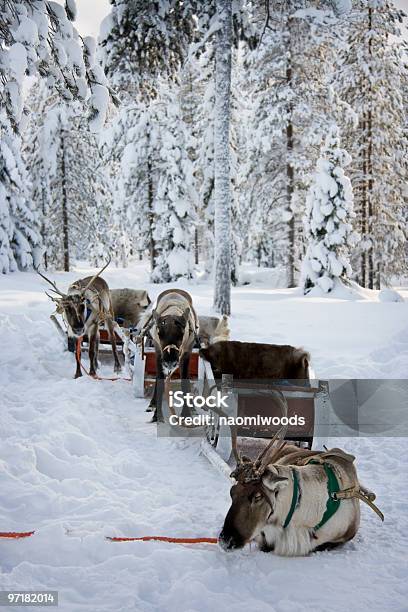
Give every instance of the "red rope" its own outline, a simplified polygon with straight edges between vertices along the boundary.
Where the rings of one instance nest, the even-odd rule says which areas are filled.
[[[28,532],[0,532],[0,538],[4,538],[17,539],[23,538],[31,536],[35,533],[34,531],[30,531]]]
[[[133,382],[131,378],[117,377],[101,377],[97,374],[91,375],[82,363],[81,358],[81,351],[82,337],[77,339],[76,348],[76,356],[78,360],[83,371],[90,377],[96,380],[115,381],[121,380],[129,382]]]
[[[202,537],[196,538],[180,538],[176,537],[156,536],[145,536],[141,537],[106,537],[107,540],[115,542],[142,541],[157,541],[173,543],[184,544],[193,544],[200,543],[217,544],[218,541],[217,538]]]
[[[181,544],[195,544],[200,543],[217,544],[217,538],[202,537],[194,538],[166,537],[168,536],[144,536],[142,537],[106,537],[107,540],[114,542],[144,541],[157,541]],[[28,537],[33,535],[36,531],[31,531],[27,532],[0,532],[0,538],[11,539],[19,539]]]

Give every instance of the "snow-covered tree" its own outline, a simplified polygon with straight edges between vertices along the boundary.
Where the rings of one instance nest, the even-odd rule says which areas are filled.
[[[157,159],[157,169],[158,179],[153,199],[154,221],[154,233],[156,249],[156,257],[152,274],[152,282],[170,282],[182,277],[192,277],[192,248],[195,217],[196,196],[193,173],[193,165],[187,153],[187,140],[183,125],[179,100],[172,89],[163,88],[160,96],[155,103],[158,108],[158,119],[157,124],[159,143],[159,147]]]
[[[31,267],[33,263],[38,263],[41,253],[40,245],[39,218],[34,209],[29,205],[30,199],[29,195],[30,186],[24,162],[21,153],[21,137],[15,133],[5,112],[0,110],[0,273],[7,273]]]
[[[17,131],[23,108],[23,83],[25,75],[46,77],[48,85],[54,87],[65,100],[76,98],[89,101],[93,126],[98,129],[103,121],[109,95],[104,74],[96,62],[94,52],[95,48],[92,39],[81,39],[72,23],[76,15],[75,0],[66,0],[65,6],[45,0],[26,0],[22,2],[11,2],[7,0],[0,0],[0,75],[3,86],[0,92],[0,107],[5,108],[14,129]]]
[[[404,185],[406,178],[406,160],[408,152],[406,125],[406,109],[404,105],[404,90],[407,74],[398,40],[403,14],[390,0],[359,0],[354,2],[347,24],[348,47],[339,57],[339,63],[334,82],[340,96],[347,102],[355,117],[355,122],[344,123],[345,144],[352,157],[350,176],[353,185],[358,228],[362,238],[353,260],[359,283],[364,286],[380,288],[392,275],[404,273],[406,269],[406,256],[404,247],[407,236]]]
[[[230,102],[232,58],[232,0],[217,0],[217,15],[219,22],[219,28],[216,34],[215,47],[216,66],[215,89],[215,178],[214,182],[215,192],[215,272],[214,305],[215,309],[223,314],[229,315],[231,311],[230,296],[231,268],[231,204],[230,181]]]
[[[71,22],[75,17],[75,0],[66,0],[65,6],[44,0],[26,0],[22,2],[12,2],[8,0],[0,0],[0,77],[2,85],[0,92],[0,119],[2,135],[1,172],[1,196],[0,225],[2,229],[0,237],[1,267],[4,272],[15,270],[17,266],[23,269],[30,266],[39,243],[38,234],[33,228],[35,224],[35,213],[31,206],[21,152],[21,142],[18,134],[24,106],[23,84],[26,76],[39,75],[61,97],[68,101],[77,98],[87,102],[90,124],[94,130],[102,125],[109,95],[104,75],[95,58],[95,44],[91,38],[81,39]]]
[[[249,211],[247,242],[250,256],[255,256],[258,262],[284,264],[287,270],[287,284],[294,287],[300,261],[303,255],[302,220],[305,195],[313,168],[318,156],[319,145],[328,125],[332,120],[333,108],[329,87],[329,77],[334,56],[341,41],[337,36],[337,22],[328,3],[316,3],[304,0],[272,0],[265,6],[255,5],[255,20],[262,35],[260,43],[253,52],[247,53],[244,61],[246,80],[243,85],[246,95],[246,145],[241,166],[242,200]]]
[[[189,43],[193,36],[194,20],[182,0],[161,0],[154,2],[147,0],[111,0],[111,11],[101,24],[99,44],[102,52],[103,64],[111,83],[121,92],[128,92],[132,97],[132,92],[142,93],[146,97],[155,97],[157,77],[165,75],[171,77],[179,68],[183,58],[186,54]]]
[[[316,170],[306,203],[306,219],[305,230],[308,237],[308,243],[306,255],[302,269],[302,283],[305,294],[316,286],[326,293],[333,290],[340,281],[347,281],[351,275],[351,268],[349,260],[351,249],[355,246],[357,239],[351,223],[354,217],[353,206],[353,196],[350,179],[345,175],[343,168],[350,164],[351,158],[345,150],[340,148],[339,136],[337,127],[333,126],[329,130],[318,161]]]
[[[114,119],[104,147],[104,154],[109,163],[116,164],[117,172],[114,189],[114,205],[116,224],[121,244],[120,257],[124,265],[130,252],[149,250],[152,272],[155,268],[157,256],[154,203],[158,183],[157,170],[159,131],[156,100],[158,96],[159,83],[163,83],[163,77],[173,78],[180,67],[193,34],[193,17],[181,1],[159,2],[113,0],[111,12],[101,25],[100,42],[103,65],[112,84],[117,88],[122,100],[121,110]]]
[[[83,108],[79,103],[61,103],[41,81],[32,87],[27,102],[30,114],[27,128],[24,133],[25,147],[25,157],[31,178],[32,187],[29,199],[41,220],[41,232],[44,251],[44,264],[60,269],[69,270],[72,257],[83,256],[97,260],[99,248],[109,249],[109,222],[103,215],[108,214],[106,202],[109,190],[107,181],[105,177],[96,137],[89,129],[88,123],[84,117]]]

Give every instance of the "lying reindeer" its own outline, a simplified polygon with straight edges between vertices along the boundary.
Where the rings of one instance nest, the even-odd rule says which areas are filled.
[[[325,452],[300,449],[294,445],[273,447],[274,439],[255,461],[240,457],[237,467],[231,475],[238,481],[230,490],[232,502],[219,537],[219,543],[224,550],[240,549],[248,542],[255,541],[261,550],[285,556],[302,556],[314,551],[331,548],[351,540],[359,529],[360,517],[359,500],[365,501],[383,520],[383,515],[373,503],[376,496],[359,485],[353,457],[338,448]]]
[[[99,326],[105,322],[109,334],[115,363],[114,372],[120,372],[121,367],[117,351],[114,329],[114,315],[108,285],[100,276],[110,262],[110,258],[108,263],[94,276],[77,280],[69,286],[67,295],[63,293],[57,288],[56,284],[36,269],[37,273],[52,286],[52,292],[61,297],[56,297],[46,293],[56,304],[56,311],[65,319],[68,329],[68,338],[75,341],[85,335],[88,336],[89,345],[90,375],[95,377],[98,366],[99,332]],[[80,360],[76,353],[76,368],[75,379],[82,376]]]
[[[282,380],[309,379],[309,365],[310,357],[308,353],[302,349],[293,347],[289,345],[280,345],[230,341],[220,341],[200,350],[200,355],[211,364],[214,374],[217,379],[223,374],[232,374],[235,380],[264,379],[278,379]]]
[[[189,370],[190,356],[197,337],[198,325],[198,319],[192,304],[192,298],[187,292],[180,289],[171,289],[163,292],[158,296],[155,307],[151,312],[147,313],[141,323],[141,332],[139,338],[143,338],[149,332],[156,351],[156,381],[153,395],[149,408],[154,410],[152,422],[163,421],[162,407],[163,387],[164,378],[170,378],[174,371],[179,367],[182,389],[184,393],[189,393]],[[183,416],[189,414],[183,409]]]

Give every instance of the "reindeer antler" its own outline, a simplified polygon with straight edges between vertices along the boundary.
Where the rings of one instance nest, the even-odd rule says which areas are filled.
[[[108,262],[104,265],[102,269],[92,277],[90,281],[87,285],[82,291],[83,294],[92,284],[99,275],[107,268],[111,261],[111,256],[109,256]]]
[[[282,449],[286,444],[285,437],[288,425],[284,425],[279,429],[265,448],[261,452],[255,460],[251,461],[239,455],[236,444],[236,431],[233,439],[232,448],[237,464],[237,466],[230,476],[243,483],[246,483],[260,480],[268,464],[278,457]],[[283,416],[287,416],[288,408],[286,399],[280,391],[274,389],[274,392],[279,398]],[[275,447],[274,444],[278,440],[280,441]]]
[[[46,276],[39,271],[38,267],[34,266],[33,266],[35,271],[54,288],[51,290],[55,293],[56,293],[62,297],[65,297],[65,294],[64,294],[57,288],[56,283],[47,278]]]

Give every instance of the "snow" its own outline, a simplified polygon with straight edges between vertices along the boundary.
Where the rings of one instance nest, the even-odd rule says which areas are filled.
[[[404,300],[402,296],[396,291],[392,289],[388,288],[387,288],[380,291],[378,297],[379,301],[384,302],[403,302]]]
[[[27,68],[27,53],[24,45],[19,42],[17,42],[9,47],[8,54],[9,70],[17,82],[21,82],[24,76],[25,72]]]
[[[181,546],[163,543],[109,543],[103,538],[108,535],[131,535],[216,536],[229,506],[229,482],[199,454],[199,440],[159,439],[144,410],[148,402],[133,399],[128,382],[96,382],[86,377],[75,381],[73,356],[63,351],[61,342],[48,318],[53,308],[44,293],[45,284],[35,273],[18,273],[0,278],[0,341],[2,348],[0,383],[2,394],[0,457],[0,530],[37,530],[34,537],[18,541],[1,540],[0,580],[3,589],[58,589],[60,612],[193,611],[225,610],[343,612],[345,608],[377,612],[406,610],[407,505],[403,493],[407,487],[406,459],[408,447],[406,439],[343,439],[330,441],[355,454],[362,481],[377,492],[377,500],[386,517],[384,525],[366,506],[362,508],[362,525],[356,538],[341,549],[304,558],[284,559],[249,548],[228,554],[211,545]],[[408,364],[408,335],[406,303],[379,303],[378,292],[371,292],[372,298],[348,300],[343,297],[302,296],[299,290],[272,288],[271,275],[260,282],[232,289],[231,337],[235,339],[297,344],[311,351],[314,369],[322,377],[405,377]],[[103,274],[111,287],[148,288],[152,301],[167,285],[149,285],[146,265],[137,263],[126,269],[109,269]],[[178,283],[192,293],[198,313],[211,314],[212,287],[209,282]],[[73,272],[50,274],[63,291],[73,279],[94,272],[83,264]],[[111,358],[102,366],[102,374],[112,374]],[[407,298],[408,289],[399,290]]]

